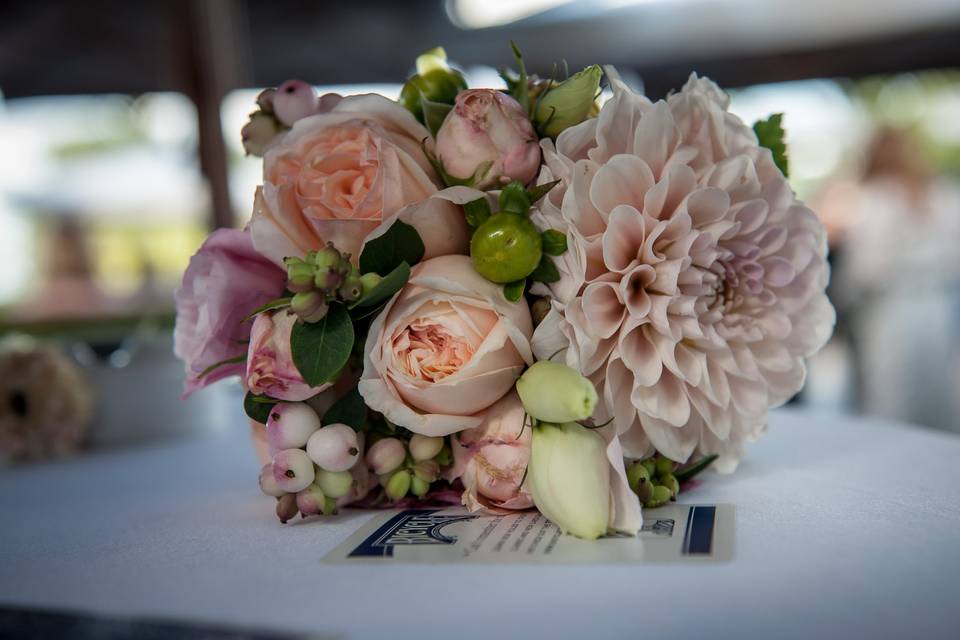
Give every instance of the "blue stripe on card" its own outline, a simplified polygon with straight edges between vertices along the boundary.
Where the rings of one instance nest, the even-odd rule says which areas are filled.
[[[691,506],[688,515],[688,519],[684,538],[682,551],[684,555],[709,555],[712,550],[712,543],[716,512],[716,506]]]

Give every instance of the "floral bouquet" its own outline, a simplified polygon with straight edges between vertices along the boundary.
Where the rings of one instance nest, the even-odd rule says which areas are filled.
[[[305,82],[290,81],[261,93],[242,135],[247,152],[263,157],[264,172],[247,229],[215,231],[190,263],[177,296],[176,352],[187,364],[186,394],[227,376],[240,375],[247,393],[243,404],[266,446],[259,487],[275,500],[278,519],[333,514],[340,507],[450,503],[493,513],[536,508],[566,532],[589,540],[610,532],[637,533],[642,511],[674,500],[685,484],[706,467],[733,472],[747,442],[765,431],[768,408],[784,403],[804,385],[805,360],[830,337],[835,314],[824,293],[828,276],[825,235],[813,212],[796,199],[785,177],[787,160],[779,114],[749,127],[727,110],[729,99],[713,82],[695,75],[668,99],[653,102],[629,89],[611,68],[589,67],[561,81],[528,76],[516,46],[517,71],[503,71],[506,89],[470,88],[439,48],[421,55],[397,102],[378,95],[319,95]],[[610,95],[600,106],[604,74]]]

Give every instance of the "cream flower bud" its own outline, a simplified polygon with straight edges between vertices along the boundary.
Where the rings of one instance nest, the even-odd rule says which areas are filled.
[[[396,438],[384,438],[373,444],[368,451],[365,459],[368,466],[376,475],[382,475],[390,473],[399,467],[403,462],[406,456],[406,450],[402,442]]]
[[[360,449],[356,431],[347,425],[337,423],[323,427],[310,436],[306,444],[307,455],[316,465],[325,470],[335,472],[346,471],[353,467],[359,458]]]
[[[516,388],[526,412],[537,420],[556,423],[570,422],[590,418],[599,398],[592,383],[578,372],[564,364],[548,361],[537,361],[517,381]]]
[[[566,533],[586,539],[595,539],[607,532],[610,513],[610,470],[604,438],[591,430],[572,422],[558,425],[546,423],[535,427],[533,431],[532,451],[527,480],[537,508]]]
[[[440,437],[431,437],[418,434],[414,434],[411,439],[409,445],[409,449],[412,457],[416,462],[430,460],[440,453],[444,444],[444,438]]]
[[[326,496],[336,499],[346,495],[351,490],[354,480],[352,474],[347,471],[333,472],[320,469],[316,475],[316,483]]]
[[[555,138],[564,130],[585,121],[594,106],[603,72],[598,65],[593,65],[575,74],[559,85],[548,90],[544,96],[537,102],[534,119],[539,131],[546,136]]]
[[[313,463],[304,451],[300,449],[287,449],[277,453],[273,458],[271,464],[274,478],[279,489],[288,493],[295,493],[304,489],[314,481],[315,474]]]
[[[291,126],[298,120],[318,112],[318,96],[314,88],[305,82],[298,80],[288,80],[279,86],[273,96],[272,104],[274,113],[279,121],[287,126]]]
[[[266,434],[268,443],[272,451],[280,451],[286,449],[294,449],[304,447],[313,433],[320,429],[321,423],[320,419],[314,410],[304,403],[279,403],[271,409],[266,425]]]

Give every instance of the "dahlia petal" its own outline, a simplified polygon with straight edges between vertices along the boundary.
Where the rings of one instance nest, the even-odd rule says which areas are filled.
[[[645,432],[657,451],[671,459],[681,462],[687,461],[701,439],[702,420],[691,421],[679,427],[675,426],[651,416],[643,415],[641,421]]]
[[[629,269],[638,257],[639,249],[644,245],[645,237],[644,223],[640,212],[631,205],[620,205],[611,210],[608,220],[608,226],[603,234],[601,243],[603,262],[607,269],[615,272],[622,273]]]
[[[616,283],[607,282],[595,282],[590,284],[584,289],[583,298],[584,313],[588,325],[592,332],[601,338],[608,338],[618,331],[622,323],[626,311]]]
[[[609,214],[619,205],[627,204],[637,208],[642,208],[646,191],[655,184],[653,172],[644,160],[632,155],[619,154],[615,156],[599,168],[590,186],[590,200],[598,212]]]

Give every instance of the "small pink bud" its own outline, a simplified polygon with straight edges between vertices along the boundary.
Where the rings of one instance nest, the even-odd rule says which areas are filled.
[[[306,444],[308,457],[318,466],[326,471],[337,472],[349,470],[358,461],[360,450],[356,432],[347,425],[338,423],[326,426],[312,434]]]
[[[280,497],[285,493],[279,487],[273,475],[272,467],[272,463],[268,463],[262,467],[259,478],[259,486],[264,494],[275,497]]]
[[[299,403],[277,403],[270,412],[266,426],[267,440],[272,450],[277,451],[304,447],[311,435],[320,429],[321,421],[315,411],[306,404]]]
[[[295,493],[304,489],[314,481],[315,472],[313,463],[304,451],[300,449],[287,449],[277,453],[273,458],[271,465],[274,478],[279,489],[288,493]]]
[[[318,95],[312,86],[300,80],[288,80],[278,87],[273,97],[273,111],[279,121],[288,126],[291,126],[298,120],[318,112]]]
[[[378,441],[371,446],[366,455],[366,463],[376,475],[381,475],[389,473],[397,469],[403,462],[406,456],[406,451],[404,445],[399,439],[393,438],[385,438]]]

